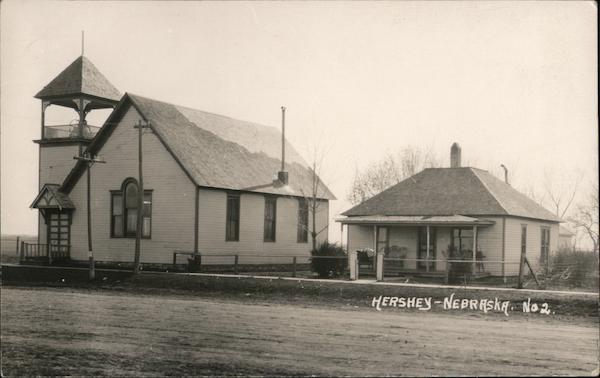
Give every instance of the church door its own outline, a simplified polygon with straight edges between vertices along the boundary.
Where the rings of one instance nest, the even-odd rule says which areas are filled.
[[[48,213],[48,251],[51,255],[53,259],[60,258],[68,258],[69,254],[70,236],[70,212],[58,211],[52,211]]]

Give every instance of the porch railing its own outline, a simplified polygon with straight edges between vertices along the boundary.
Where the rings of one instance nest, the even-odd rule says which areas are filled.
[[[90,125],[85,125],[82,129],[82,135],[79,134],[79,127],[78,123],[73,125],[59,125],[45,126],[44,131],[44,139],[69,138],[83,138],[90,139],[94,137],[97,133],[101,127]]]
[[[70,259],[70,245],[53,245],[34,243],[26,243],[22,240],[20,247],[20,263],[45,263],[50,264]]]

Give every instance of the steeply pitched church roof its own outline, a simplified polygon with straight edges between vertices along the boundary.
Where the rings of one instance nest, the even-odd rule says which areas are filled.
[[[286,169],[289,173],[289,184],[285,186],[273,185],[274,178],[281,167],[280,152],[281,134],[277,129],[171,104],[127,93],[89,146],[90,152],[97,153],[118,122],[118,117],[126,111],[129,105],[133,105],[145,120],[150,122],[152,129],[194,183],[200,186],[236,190],[296,196],[307,196],[311,194],[312,174],[306,164],[290,144],[286,142]],[[63,186],[68,192],[83,171],[84,166],[78,164],[65,181]],[[327,199],[336,199],[331,191],[319,180],[318,198]]]
[[[507,184],[486,171],[469,167],[459,168],[428,168],[410,177],[343,213],[347,216],[383,215],[396,216],[414,216],[459,215],[474,216],[497,215],[509,215],[557,222],[562,221],[553,214]]]
[[[72,96],[81,94],[117,101],[121,98],[121,94],[93,64],[85,56],[80,56],[74,61],[40,91],[34,97],[41,99],[65,96]]]

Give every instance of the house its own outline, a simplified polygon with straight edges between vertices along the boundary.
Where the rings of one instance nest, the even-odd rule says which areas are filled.
[[[440,274],[446,270],[446,263],[449,257],[473,262],[473,272],[483,275],[506,276],[518,275],[522,252],[535,270],[546,263],[549,252],[558,249],[558,233],[560,220],[556,216],[510,186],[484,170],[461,166],[461,148],[455,143],[451,149],[451,168],[427,168],[380,193],[343,213],[344,217],[337,220],[345,226],[348,250],[353,251],[368,249],[385,252],[384,268],[394,266],[402,272]]]
[[[141,263],[172,264],[174,250],[203,254],[203,264],[231,263],[235,254],[241,264],[291,263],[291,256],[310,257],[311,244],[308,230],[313,226],[307,202],[313,182],[319,187],[317,198],[321,203],[315,216],[318,230],[328,225],[328,203],[334,196],[287,141],[282,155],[282,133],[274,128],[171,104],[132,94],[121,95],[86,57],[80,56],[35,96],[42,101],[41,122],[41,139],[33,141],[39,145],[39,193],[30,207],[39,210],[39,243],[45,245],[51,259],[61,257],[76,261],[87,261],[91,242],[95,260],[109,262],[133,262],[138,220],[141,219]],[[67,125],[46,125],[45,114],[49,106],[67,107],[77,112],[78,121]],[[87,124],[86,114],[97,109],[113,109],[101,128]],[[139,192],[139,147],[141,142],[143,193]],[[327,238],[325,232],[319,235],[319,243]],[[141,132],[135,125],[147,125]],[[90,206],[88,230],[88,194]],[[139,206],[140,195],[144,204]]]

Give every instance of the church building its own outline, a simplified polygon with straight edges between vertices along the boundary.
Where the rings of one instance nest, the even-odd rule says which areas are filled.
[[[326,240],[330,201],[336,198],[289,143],[278,129],[172,104],[129,93],[122,95],[85,56],[80,56],[34,96],[41,101],[41,136],[35,141],[39,146],[39,193],[30,207],[39,210],[39,243],[50,262],[88,260],[88,251],[92,248],[95,261],[119,263],[133,263],[137,236],[140,232],[140,258],[142,264],[171,264],[175,251],[203,255],[203,263],[229,263],[236,254],[240,264],[290,263],[292,256],[310,256],[312,222],[320,232],[318,242]],[[66,125],[46,125],[45,114],[48,107],[66,107],[76,112],[78,120]],[[101,128],[88,124],[85,116],[98,109],[113,109]],[[313,201],[319,204],[312,215]],[[139,182],[141,164],[143,182]]]

